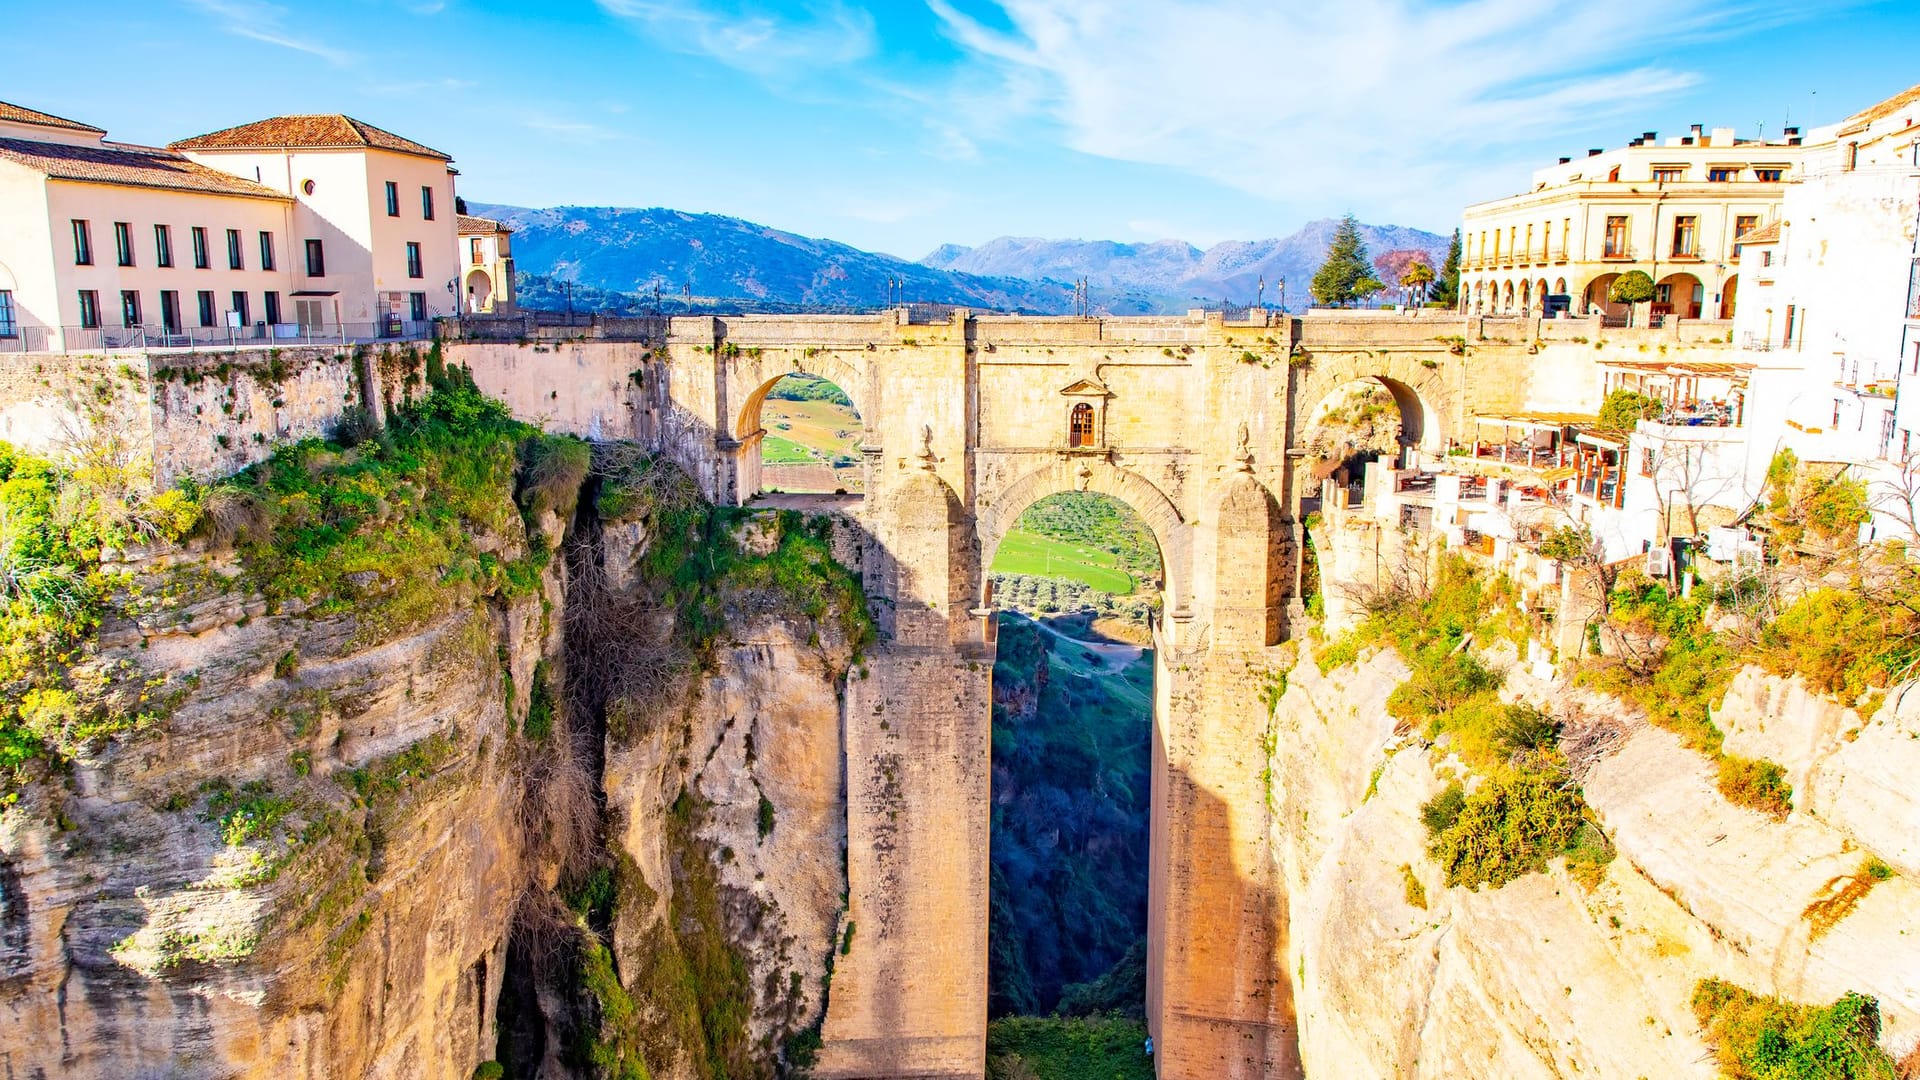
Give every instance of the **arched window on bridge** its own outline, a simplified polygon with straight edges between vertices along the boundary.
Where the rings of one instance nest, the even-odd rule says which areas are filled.
[[[1095,446],[1095,419],[1093,407],[1088,403],[1082,402],[1074,405],[1071,410],[1070,417],[1069,446],[1074,448]]]

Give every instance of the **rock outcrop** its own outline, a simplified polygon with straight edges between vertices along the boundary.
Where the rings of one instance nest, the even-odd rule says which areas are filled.
[[[1460,769],[1445,750],[1396,732],[1384,700],[1407,673],[1397,656],[1384,650],[1324,677],[1310,662],[1298,666],[1278,707],[1281,734],[1273,758],[1278,807],[1275,843],[1290,883],[1292,943],[1303,1057],[1309,1075],[1352,1077],[1714,1077],[1716,1071],[1689,1004],[1696,981],[1709,975],[1793,1000],[1825,1003],[1852,989],[1878,997],[1886,1020],[1885,1044],[1899,1055],[1920,1042],[1920,899],[1900,825],[1916,808],[1888,779],[1920,769],[1920,743],[1900,696],[1870,722],[1757,670],[1741,673],[1720,716],[1731,749],[1781,759],[1795,776],[1797,810],[1783,823],[1728,804],[1715,790],[1708,762],[1672,734],[1638,721],[1615,701],[1535,681],[1516,667],[1508,672],[1509,691],[1609,726],[1612,748],[1583,775],[1586,800],[1612,838],[1618,854],[1591,888],[1560,864],[1497,889],[1448,888],[1428,857],[1420,810]],[[1899,869],[1839,910],[1823,908],[1874,853]]]

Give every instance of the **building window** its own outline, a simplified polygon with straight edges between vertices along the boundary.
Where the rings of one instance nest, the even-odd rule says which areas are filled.
[[[215,296],[214,292],[210,290],[202,290],[197,293],[198,313],[198,324],[202,327],[214,327],[217,323],[217,316]]]
[[[81,290],[78,294],[81,327],[88,329],[98,329],[101,325],[101,316],[98,292],[94,290]]]
[[[419,323],[427,321],[427,309],[426,294],[422,292],[410,292],[409,296],[410,318],[413,322]]]
[[[196,269],[207,269],[210,265],[210,255],[207,231],[204,227],[191,227],[191,239],[193,250],[194,265]]]
[[[1771,267],[1773,264],[1773,251],[1769,249],[1762,252],[1762,267]]]
[[[399,217],[400,213],[397,182],[387,181],[385,185],[385,192],[387,215],[391,217]]]
[[[1697,225],[1697,217],[1690,215],[1676,216],[1672,237],[1672,256],[1677,257],[1697,257],[1696,243]]]
[[[407,277],[412,278],[420,278],[424,277],[421,255],[421,248],[418,242],[407,242],[406,249]]]
[[[160,292],[162,323],[164,330],[170,334],[179,332],[181,325],[179,293],[173,290],[164,290]]]
[[[273,271],[276,267],[274,254],[273,233],[262,230],[259,234],[259,241],[261,257],[261,269],[267,271]]]
[[[154,228],[156,249],[156,266],[163,268],[171,268],[174,264],[171,246],[170,227],[163,224],[156,224]]]
[[[241,234],[238,229],[227,229],[226,233],[229,263],[230,269],[239,270],[244,268],[244,264]]]
[[[12,293],[8,290],[0,290],[0,337],[11,338],[18,336],[18,329]]]
[[[133,244],[130,223],[122,222],[116,222],[114,226],[117,261],[118,266],[130,267],[135,265]]]
[[[93,265],[89,223],[85,220],[73,219],[72,226],[76,265]]]
[[[1607,178],[1607,182],[1619,182],[1621,170],[1620,166],[1616,165],[1610,169]]]
[[[1914,259],[1910,273],[1910,283],[1906,317],[1910,319],[1920,319],[1920,259]]]
[[[1781,183],[1785,171],[1784,167],[1755,167],[1755,181],[1766,183]]]
[[[1834,399],[1833,404],[1831,427],[1837,431],[1841,422],[1842,407],[1842,403],[1840,399]]]
[[[1655,477],[1657,465],[1657,449],[1648,446],[1642,453],[1640,475],[1647,477]]]
[[[322,240],[315,238],[305,239],[306,272],[309,277],[321,277],[325,275],[324,253]]]
[[[133,328],[142,324],[139,292],[132,290],[122,290],[120,294],[122,306],[123,328]]]
[[[430,186],[422,186],[421,193],[422,212],[424,220],[433,220],[435,216],[433,190]]]
[[[250,324],[250,311],[247,292],[236,290],[231,293],[231,311],[237,315],[237,321],[242,328]]]
[[[482,241],[479,237],[470,238],[470,260],[472,264],[477,266],[483,264],[483,246]]]
[[[270,325],[278,325],[281,321],[280,295],[277,291],[270,290],[263,292],[263,305],[265,321]]]
[[[1628,216],[1620,215],[1607,217],[1603,251],[1603,256],[1611,258],[1623,258],[1629,256],[1628,235]]]
[[[1569,259],[1570,226],[1571,218],[1565,218],[1563,224],[1561,238],[1560,257],[1562,261]]]
[[[1716,183],[1726,183],[1735,181],[1740,171],[1738,167],[1718,166],[1709,168],[1707,177],[1709,182]]]
[[[1687,169],[1683,166],[1655,166],[1652,171],[1652,178],[1655,183],[1679,183],[1685,180]]]
[[[1093,446],[1095,442],[1095,421],[1093,408],[1090,404],[1084,402],[1073,405],[1070,416],[1069,447],[1084,447]]]
[[[1782,346],[1790,346],[1794,339],[1798,313],[1795,305],[1787,305]]]

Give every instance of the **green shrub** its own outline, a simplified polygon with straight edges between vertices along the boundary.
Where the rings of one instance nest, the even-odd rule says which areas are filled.
[[[1834,695],[1845,703],[1855,703],[1869,690],[1885,688],[1920,660],[1920,617],[1908,596],[1895,596],[1892,602],[1880,602],[1852,589],[1821,588],[1802,595],[1764,629],[1755,656],[1766,669],[1783,676],[1801,675],[1814,690]]]
[[[552,686],[549,662],[543,658],[536,665],[530,690],[529,707],[523,726],[523,732],[528,738],[543,739],[549,736],[552,731],[557,704]]]
[[[1442,833],[1451,828],[1459,818],[1466,804],[1466,795],[1464,787],[1459,781],[1449,782],[1446,789],[1422,806],[1421,819],[1429,834],[1430,839],[1436,838]]]
[[[1827,1007],[1805,1005],[1757,995],[1732,983],[1709,978],[1697,983],[1692,999],[1693,1010],[1727,1080],[1896,1080],[1895,1062],[1876,1044],[1881,1032],[1881,1015],[1875,998],[1850,992]]]
[[[1611,431],[1633,431],[1640,420],[1656,417],[1660,410],[1660,400],[1627,388],[1612,390],[1605,399],[1598,414],[1597,427]]]
[[[1722,755],[1716,763],[1716,786],[1729,802],[1761,812],[1777,820],[1784,820],[1791,810],[1792,789],[1781,766],[1773,762],[1730,755]]]
[[[487,1061],[479,1064],[474,1070],[471,1080],[503,1080],[505,1073],[504,1066],[496,1061]]]
[[[759,797],[757,819],[758,838],[763,841],[774,830],[776,818],[776,809],[774,804],[762,793]]]
[[[1024,1080],[1041,1077],[1051,1080],[1153,1080],[1154,1060],[1145,1054],[1146,1029],[1143,1021],[1127,1018],[1082,1018],[1011,1016],[992,1021],[988,1026],[987,1073],[989,1080]]]
[[[1500,886],[1520,876],[1543,869],[1547,858],[1566,849],[1580,825],[1583,805],[1577,792],[1563,789],[1564,779],[1546,775],[1518,773],[1490,777],[1467,795],[1456,820],[1432,839],[1428,853],[1445,869],[1447,886]]]
[[[1403,864],[1400,869],[1404,879],[1404,893],[1407,903],[1414,908],[1425,910],[1428,906],[1426,888],[1409,864]]]

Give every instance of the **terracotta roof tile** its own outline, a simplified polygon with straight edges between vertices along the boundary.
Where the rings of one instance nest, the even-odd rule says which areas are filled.
[[[81,123],[5,102],[0,101],[0,121],[29,124],[104,135],[104,129]]]
[[[1736,238],[1737,242],[1744,245],[1776,243],[1781,239],[1782,226],[1781,222],[1775,221],[1751,230]]]
[[[11,161],[56,180],[287,200],[289,196],[261,184],[189,161],[183,157],[160,149],[123,145],[75,146],[16,139],[0,139],[0,160]]]
[[[1856,131],[1893,114],[1904,107],[1920,106],[1920,85],[1915,85],[1905,91],[1857,113],[1841,123],[1840,132],[1844,134]]]
[[[448,155],[343,114],[315,114],[270,117],[262,120],[171,143],[168,148],[176,150],[248,150],[294,148],[327,149],[350,149],[373,148],[449,161]]]
[[[497,220],[461,213],[457,218],[457,233],[461,235],[478,234],[489,234],[512,231]]]

